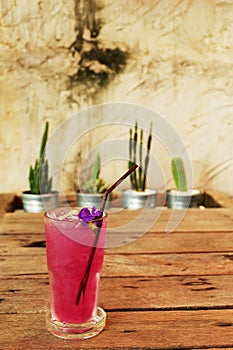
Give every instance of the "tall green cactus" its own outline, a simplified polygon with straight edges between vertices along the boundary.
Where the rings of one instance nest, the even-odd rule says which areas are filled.
[[[134,131],[130,127],[129,147],[129,157],[128,168],[130,169],[133,164],[137,163],[139,166],[130,176],[131,186],[132,189],[138,191],[145,191],[146,187],[147,174],[150,156],[150,152],[152,139],[152,125],[151,123],[149,135],[147,141],[147,152],[146,156],[144,160],[144,173],[142,172],[143,166],[143,161],[142,157],[143,151],[143,129],[140,130],[140,138],[138,141],[138,126],[136,121]],[[139,160],[138,164],[137,160]]]
[[[48,161],[45,157],[45,149],[48,137],[48,132],[49,124],[50,123],[46,122],[45,129],[42,137],[39,158],[35,160],[34,168],[31,164],[29,170],[29,175],[28,179],[29,179],[30,190],[32,194],[48,193],[51,192],[52,184],[52,177],[49,178],[49,170]]]
[[[177,156],[172,158],[171,165],[172,173],[175,184],[178,191],[187,191],[187,185],[186,174],[183,161],[180,157]]]

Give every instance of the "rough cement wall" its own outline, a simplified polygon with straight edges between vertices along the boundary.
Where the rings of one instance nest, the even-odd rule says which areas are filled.
[[[48,2],[32,0],[1,0],[2,19],[0,28],[1,42],[0,48],[1,62],[0,99],[1,103],[0,156],[1,167],[0,178],[0,192],[19,191],[28,188],[27,177],[29,164],[33,162],[38,153],[40,139],[44,126],[44,121],[49,119],[51,135],[64,120],[69,118],[75,113],[96,104],[114,102],[127,102],[140,105],[153,110],[172,123],[183,139],[192,159],[194,170],[194,183],[207,189],[211,188],[233,194],[232,174],[233,166],[232,150],[233,146],[233,72],[232,68],[233,56],[233,4],[231,0],[177,0],[147,1],[143,0],[83,1],[53,0]],[[76,149],[63,168],[64,190],[71,190],[75,187],[73,178],[82,156]],[[170,165],[161,147],[157,145],[156,155],[165,173],[168,186],[172,184],[170,173]],[[93,147],[98,135],[82,144],[83,155]],[[115,175],[114,165],[105,175],[110,179]],[[103,58],[103,53],[107,48],[109,53]],[[119,136],[122,136],[123,130],[119,129]],[[111,65],[108,60],[116,62]],[[90,55],[94,51],[95,56]]]

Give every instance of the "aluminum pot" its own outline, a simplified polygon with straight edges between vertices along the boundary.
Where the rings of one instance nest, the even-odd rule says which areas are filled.
[[[22,193],[22,201],[23,207],[25,212],[33,212],[31,213],[43,212],[49,209],[51,209],[57,207],[58,201],[58,192],[56,191],[52,191],[51,193],[45,194],[33,194],[29,191],[25,191],[23,192]]]
[[[174,189],[171,189],[166,192],[166,196],[167,204],[168,208],[179,209],[194,208],[198,208],[203,202],[203,193],[201,190],[197,189],[189,189],[189,190],[185,192],[181,191],[178,191]]]
[[[76,192],[76,196],[77,202],[78,207],[90,207],[95,206],[96,208],[100,208],[102,204],[102,199],[101,194],[87,193]],[[110,198],[108,197],[105,205],[105,209],[109,209],[110,207]]]
[[[134,210],[146,207],[147,208],[156,208],[157,191],[152,189],[148,189],[142,192],[129,189],[128,190],[122,191],[122,193],[123,207],[127,209]]]

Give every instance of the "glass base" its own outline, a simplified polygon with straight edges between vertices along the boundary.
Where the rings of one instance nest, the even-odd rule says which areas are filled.
[[[51,317],[51,313],[49,310],[46,314],[46,326],[49,332],[54,335],[60,338],[65,339],[85,339],[93,337],[100,333],[104,329],[106,322],[106,313],[102,308],[98,307],[97,311],[97,315],[95,319],[83,324],[75,324],[63,323],[56,320]]]

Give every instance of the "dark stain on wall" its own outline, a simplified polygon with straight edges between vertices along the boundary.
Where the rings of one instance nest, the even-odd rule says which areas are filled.
[[[78,40],[82,40],[84,32],[86,28],[90,31],[90,37],[92,38],[96,38],[99,34],[102,25],[101,20],[98,15],[99,10],[102,8],[100,1],[92,0],[75,0],[75,11],[76,23],[75,28],[77,32],[77,41],[76,45],[79,45]]]
[[[76,0],[75,3],[76,27],[77,35],[75,40],[70,47],[71,52],[75,55],[77,52],[81,58],[78,63],[77,72],[70,77],[71,88],[81,83],[87,85],[91,84],[92,88],[98,88],[102,86],[106,86],[112,78],[123,70],[126,65],[129,53],[120,49],[116,43],[115,47],[110,46],[106,43],[98,39],[102,23],[98,15],[98,11],[100,10],[100,2],[96,0]],[[88,40],[84,38],[84,32],[88,30],[90,33],[90,39]]]

